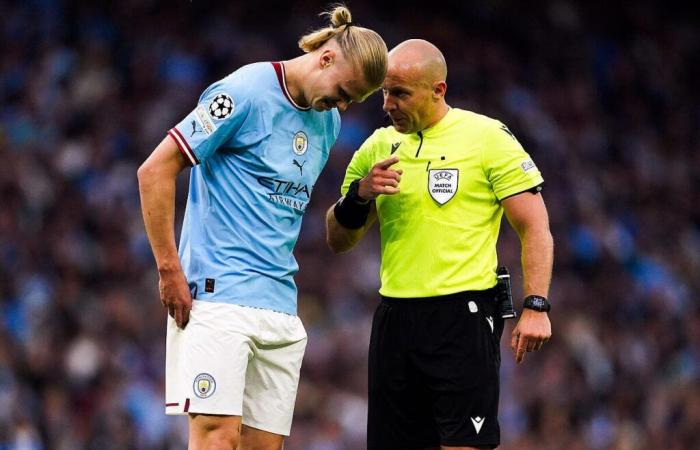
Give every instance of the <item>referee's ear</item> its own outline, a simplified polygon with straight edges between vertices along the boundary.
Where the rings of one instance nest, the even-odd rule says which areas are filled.
[[[438,81],[434,83],[433,82],[432,91],[432,95],[434,100],[439,100],[444,98],[446,94],[447,86],[446,82],[444,81]]]

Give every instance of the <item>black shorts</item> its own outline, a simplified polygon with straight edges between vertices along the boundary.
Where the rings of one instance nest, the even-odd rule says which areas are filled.
[[[500,430],[497,417],[499,396],[500,340],[503,329],[503,321],[497,313],[494,290],[467,292],[426,299],[397,299],[383,298],[374,316],[369,354],[369,383],[368,450],[409,450],[443,446],[479,446],[496,448],[500,442]]]

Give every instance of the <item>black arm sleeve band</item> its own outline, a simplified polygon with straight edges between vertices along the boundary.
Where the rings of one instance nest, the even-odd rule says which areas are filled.
[[[334,216],[339,224],[346,228],[355,230],[361,228],[367,221],[370,209],[370,202],[364,204],[358,203],[352,199],[347,197],[342,197],[336,204],[334,208]]]
[[[514,193],[509,195],[510,196],[505,197],[500,200],[501,202],[506,199],[523,193],[525,192],[529,192],[534,195],[538,194],[539,193],[543,190],[544,186],[544,182],[538,185],[526,190]]]

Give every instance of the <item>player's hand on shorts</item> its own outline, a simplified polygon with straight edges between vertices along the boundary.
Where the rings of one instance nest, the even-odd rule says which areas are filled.
[[[163,306],[167,308],[170,316],[175,320],[178,327],[184,329],[189,320],[189,314],[192,307],[192,299],[190,290],[186,279],[183,272],[181,270],[160,274],[159,286],[160,298]]]
[[[540,312],[529,309],[523,309],[522,315],[512,333],[511,348],[515,352],[516,363],[522,363],[526,353],[538,350],[550,339],[552,333],[550,320],[546,312]]]
[[[369,200],[374,200],[380,195],[391,195],[399,193],[399,183],[401,179],[402,169],[395,169],[390,167],[399,162],[398,156],[393,156],[385,160],[379,162],[374,165],[367,176],[361,179],[359,185],[358,194],[362,199]]]

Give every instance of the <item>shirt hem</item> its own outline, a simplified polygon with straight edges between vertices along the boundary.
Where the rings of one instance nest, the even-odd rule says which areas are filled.
[[[194,298],[194,300],[215,303],[230,304],[245,307],[275,312],[291,316],[297,316],[297,312],[296,305],[293,309],[289,309],[265,306],[261,306],[259,301],[256,302],[239,299],[225,299],[227,300],[204,298]]]
[[[494,276],[494,282],[489,286],[468,286],[456,287],[453,289],[447,289],[443,291],[428,291],[417,293],[395,292],[382,288],[379,290],[379,294],[384,297],[403,299],[414,299],[438,297],[447,296],[464,292],[470,292],[487,291],[493,288],[496,284],[495,273]]]

